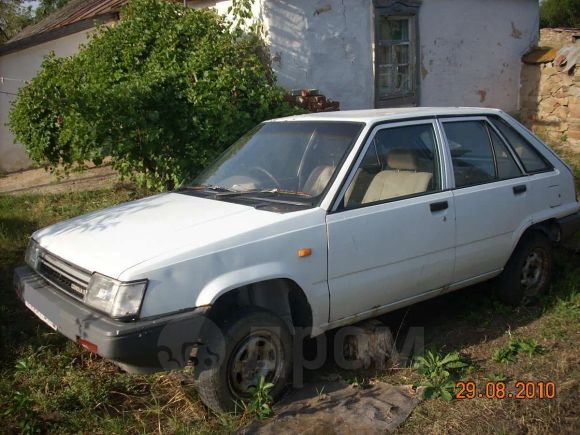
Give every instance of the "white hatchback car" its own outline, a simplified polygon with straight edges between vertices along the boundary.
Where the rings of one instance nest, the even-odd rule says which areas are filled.
[[[128,203],[59,223],[33,233],[26,255],[27,265],[15,270],[15,289],[26,305],[46,323],[89,350],[110,359],[129,372],[147,372],[179,368],[193,361],[200,396],[212,409],[229,410],[262,376],[274,384],[273,395],[279,394],[290,377],[293,353],[292,342],[296,334],[317,334],[496,277],[500,297],[512,305],[537,295],[548,288],[552,263],[551,246],[579,229],[580,217],[572,172],[548,147],[515,120],[499,110],[466,108],[414,108],[341,112],[298,116],[265,122],[244,136],[193,182],[171,192]]]

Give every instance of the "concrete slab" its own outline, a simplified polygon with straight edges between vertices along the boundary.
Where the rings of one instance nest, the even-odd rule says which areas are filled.
[[[411,385],[395,386],[379,381],[366,387],[354,387],[342,382],[308,384],[303,389],[293,390],[274,407],[275,416],[264,422],[255,422],[239,432],[243,434],[272,435],[286,434],[333,435],[391,433],[403,422],[405,421],[421,400],[422,391],[413,389]]]

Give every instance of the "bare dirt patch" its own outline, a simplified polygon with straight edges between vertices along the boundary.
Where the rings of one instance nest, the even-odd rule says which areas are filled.
[[[111,188],[120,181],[118,176],[114,170],[109,166],[104,166],[87,169],[82,172],[71,173],[68,177],[60,178],[53,174],[42,168],[29,170],[8,174],[0,178],[0,193],[15,194],[38,193],[62,193],[76,191],[80,191],[99,190]]]

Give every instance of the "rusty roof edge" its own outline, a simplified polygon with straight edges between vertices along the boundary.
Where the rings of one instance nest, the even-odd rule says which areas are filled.
[[[8,41],[10,43],[20,39],[25,39],[33,35],[47,32],[58,28],[67,26],[75,22],[99,16],[111,12],[118,12],[127,2],[127,0],[70,0],[67,4],[45,17],[41,20],[26,27]]]
[[[95,27],[99,24],[104,24],[119,19],[119,12],[115,11],[92,17],[79,21],[54,29],[45,32],[34,34],[26,38],[19,39],[12,42],[8,42],[0,46],[0,57],[20,50],[28,48],[47,42],[54,40]]]

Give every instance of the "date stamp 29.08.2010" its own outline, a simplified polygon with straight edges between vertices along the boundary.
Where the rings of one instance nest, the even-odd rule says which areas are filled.
[[[483,387],[479,386],[473,381],[458,381],[456,384],[456,392],[455,397],[458,399],[473,399],[477,398],[496,399],[554,399],[556,396],[556,386],[555,382],[549,381],[517,381],[513,384],[508,384],[502,381],[487,381]]]

